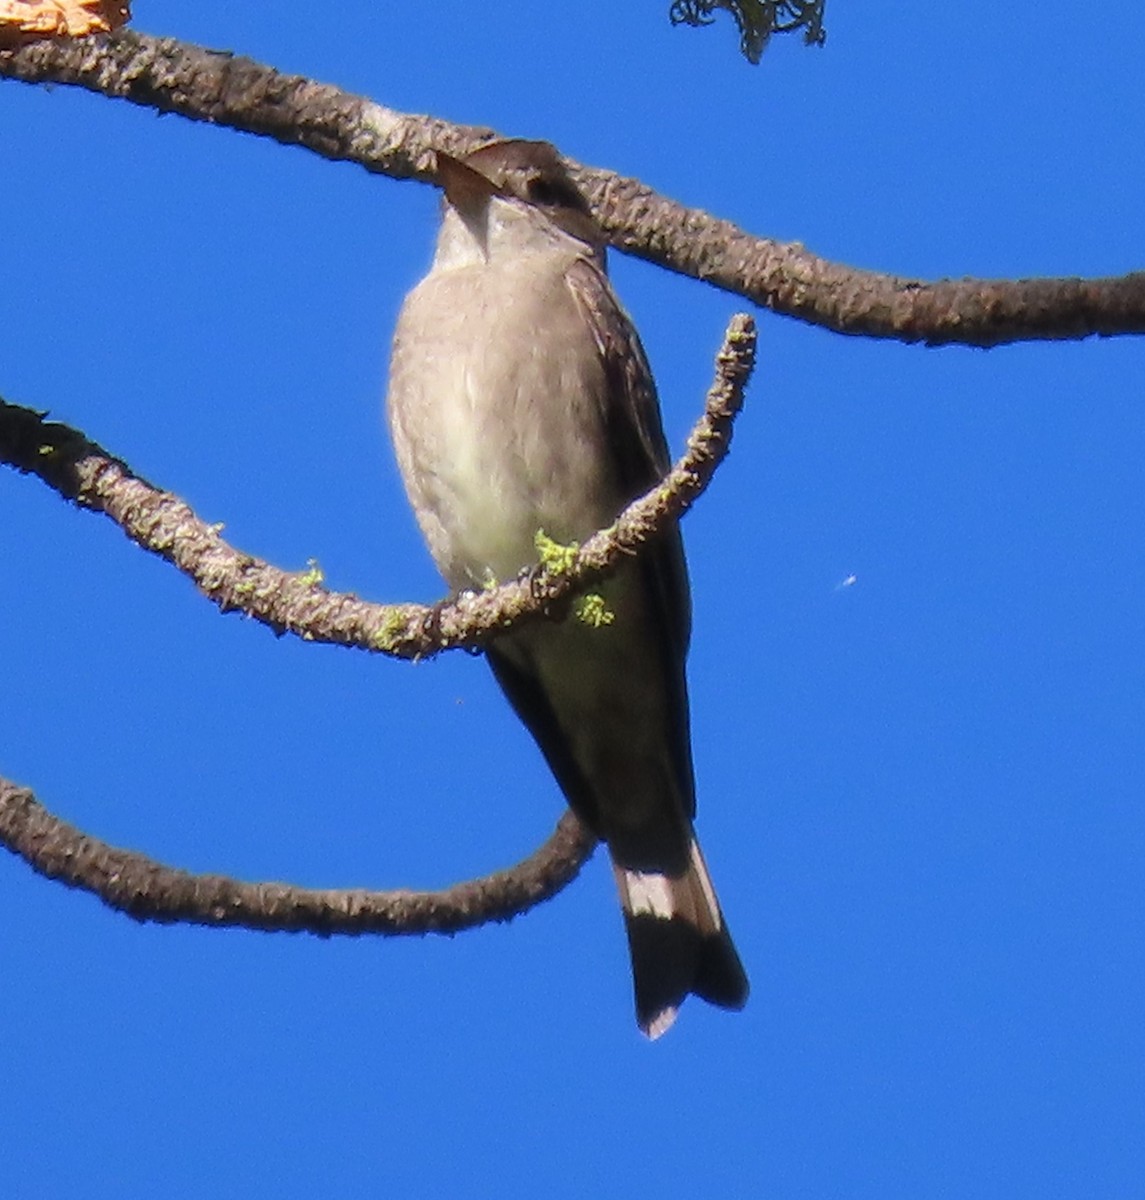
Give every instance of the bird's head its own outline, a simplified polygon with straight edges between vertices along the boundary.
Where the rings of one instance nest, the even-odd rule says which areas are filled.
[[[455,213],[487,259],[495,257],[503,249],[513,252],[569,237],[588,246],[595,255],[603,251],[604,237],[588,205],[554,147],[547,142],[518,139],[504,139],[489,143],[462,159],[438,151],[437,178],[443,189],[446,214]]]

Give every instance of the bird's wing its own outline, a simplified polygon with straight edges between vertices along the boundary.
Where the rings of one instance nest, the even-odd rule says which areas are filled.
[[[600,399],[602,422],[624,505],[639,497],[667,474],[671,461],[663,428],[654,380],[642,345],[632,322],[620,304],[602,268],[587,258],[576,259],[566,274],[567,283],[594,337],[605,370],[606,388]],[[677,768],[690,809],[694,807],[687,696],[684,669],[691,629],[691,599],[683,544],[678,527],[673,523],[655,542],[641,549],[639,563],[661,643],[659,652],[672,678],[674,747],[680,758]]]
[[[666,475],[672,463],[663,430],[654,380],[640,339],[631,321],[617,299],[602,269],[587,258],[576,259],[566,274],[567,283],[594,337],[605,370],[606,388],[600,399],[602,423],[625,505],[640,496]],[[660,542],[641,553],[650,565],[663,613],[675,643],[673,649],[677,657],[687,654],[691,621],[690,594],[682,541],[674,525]]]

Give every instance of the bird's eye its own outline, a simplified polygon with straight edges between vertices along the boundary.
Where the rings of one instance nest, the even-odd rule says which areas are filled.
[[[539,175],[534,175],[529,178],[526,184],[526,196],[533,203],[544,206],[558,205],[562,200],[559,190],[549,179]]]

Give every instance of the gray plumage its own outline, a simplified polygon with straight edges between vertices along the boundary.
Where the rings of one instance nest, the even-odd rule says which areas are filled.
[[[537,531],[563,543],[587,538],[666,473],[669,463],[653,382],[638,336],[607,281],[602,236],[554,149],[546,143],[502,140],[482,148],[463,162],[439,154],[439,176],[445,190],[442,225],[431,271],[405,300],[394,339],[387,407],[398,462],[420,526],[439,569],[455,590],[509,579],[537,561]],[[748,983],[723,920],[691,826],[695,807],[684,666],[690,631],[690,600],[680,532],[674,527],[600,587],[612,621],[594,628],[570,615],[560,623],[536,622],[497,639],[486,653],[498,682],[536,740],[571,806],[608,844],[625,916],[632,959],[638,1023],[653,1038],[667,1030],[689,991],[725,1008],[743,1007]]]

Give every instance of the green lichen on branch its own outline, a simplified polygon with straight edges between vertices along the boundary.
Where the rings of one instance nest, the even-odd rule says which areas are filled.
[[[549,537],[542,528],[535,533],[534,542],[542,567],[551,574],[559,575],[572,569],[580,547],[578,542],[563,544]],[[599,592],[589,592],[578,597],[573,603],[573,612],[577,620],[592,628],[599,628],[613,623],[615,615]]]
[[[299,575],[299,583],[308,587],[314,587],[324,583],[324,574],[317,560],[313,558],[307,559],[307,571]]]
[[[608,606],[602,594],[595,592],[590,592],[578,598],[574,606],[574,612],[577,619],[582,623],[592,628],[600,628],[613,623],[615,619],[615,614]]]
[[[575,542],[564,544],[558,542],[548,536],[543,529],[539,529],[534,536],[534,543],[542,568],[553,574],[563,574],[571,569],[579,549],[579,543]]]
[[[407,623],[403,614],[396,609],[387,613],[372,634],[372,642],[380,650],[385,652],[392,651],[405,632]]]

